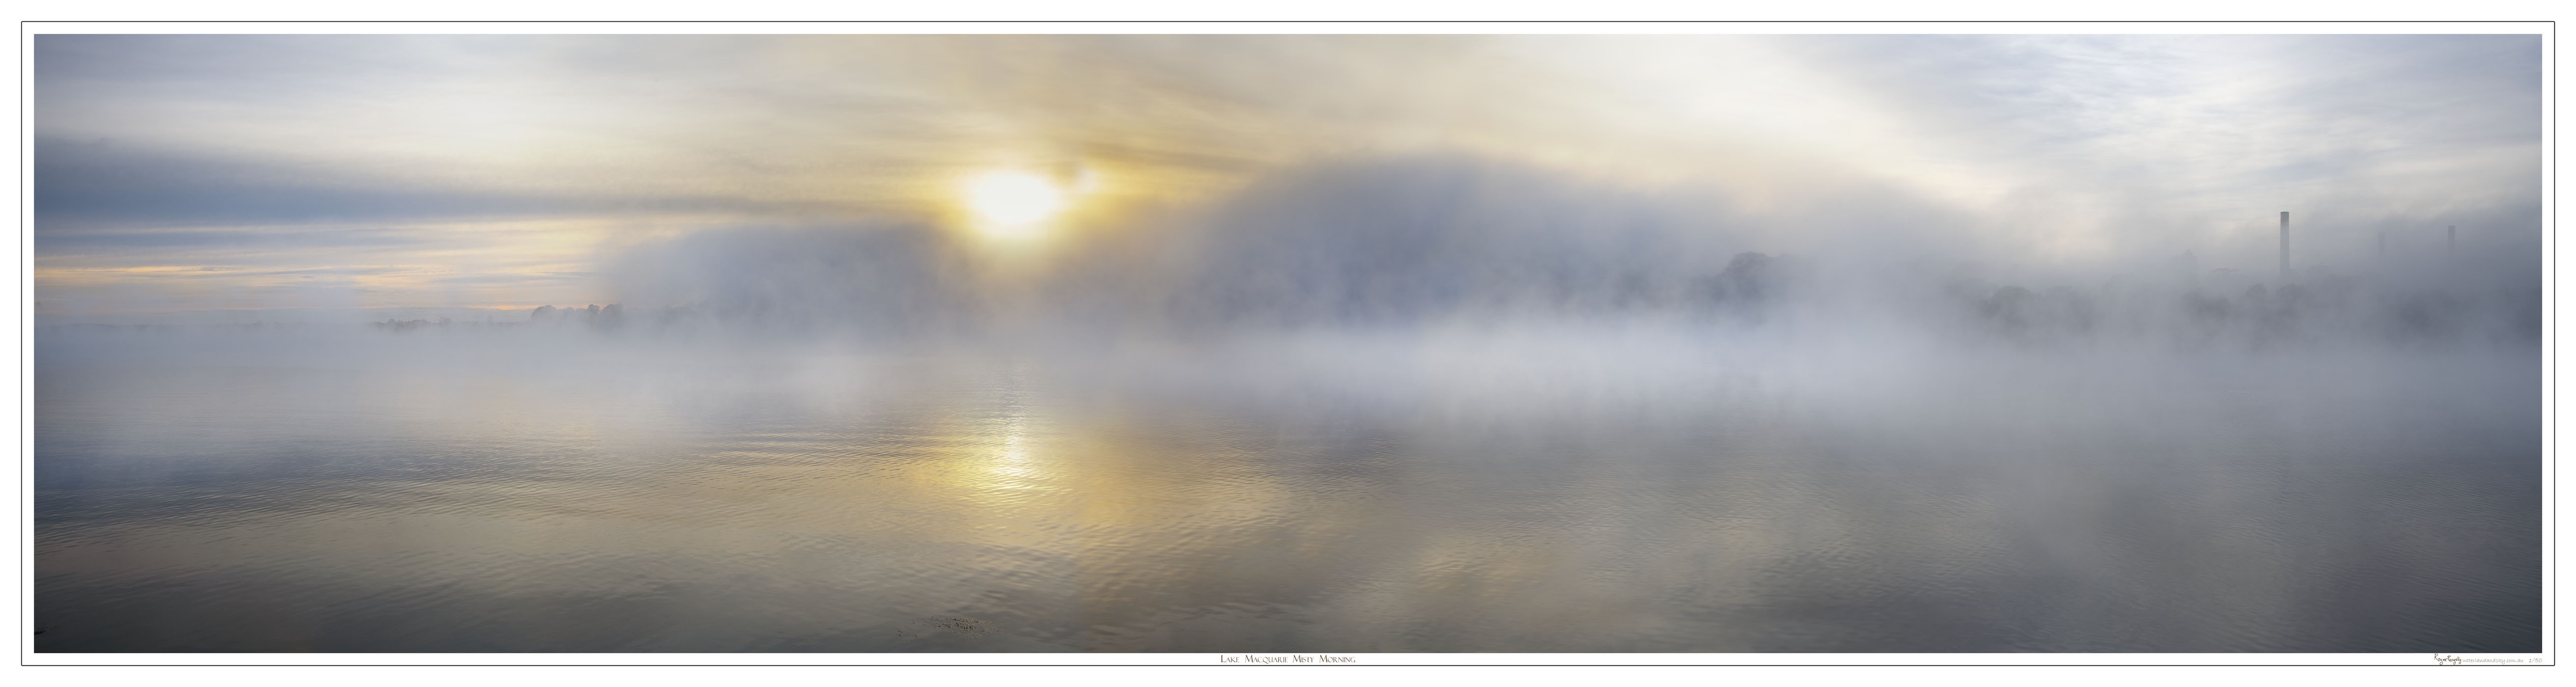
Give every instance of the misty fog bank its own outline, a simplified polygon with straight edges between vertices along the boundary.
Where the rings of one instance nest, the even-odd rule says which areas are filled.
[[[1283,173],[1212,206],[1110,229],[1073,228],[1028,255],[1005,256],[956,232],[906,225],[703,232],[631,251],[611,270],[630,316],[602,326],[747,328],[782,334],[822,333],[875,340],[949,337],[1095,340],[1254,337],[1304,330],[1404,330],[1430,326],[1520,327],[1643,322],[1712,330],[1830,338],[1912,332],[1949,341],[2035,346],[2138,346],[2188,349],[2369,345],[2518,345],[2537,341],[2540,304],[2536,262],[2481,243],[2464,255],[2308,266],[2285,278],[2168,254],[2058,264],[1961,239],[1980,232],[1889,191],[1855,192],[1804,210],[1744,212],[1709,194],[1636,191],[1494,161],[1423,158],[1332,163]]]
[[[2367,265],[2313,264],[2286,279],[2181,253],[2055,264],[1955,237],[1979,235],[1965,221],[1885,191],[1856,191],[1804,208],[1744,210],[1713,194],[1641,190],[1489,160],[1433,157],[1342,161],[1281,173],[1210,205],[1106,227],[1068,227],[1042,245],[997,247],[958,231],[905,223],[701,231],[621,250],[604,261],[616,302],[572,304],[473,318],[387,319],[368,324],[40,325],[38,363],[106,357],[439,362],[510,365],[568,358],[633,358],[635,368],[687,367],[707,358],[864,354],[1059,357],[1073,365],[1169,356],[1245,362],[1345,359],[1362,369],[1458,363],[1542,369],[1594,355],[1650,371],[1802,359],[1968,358],[2058,352],[2084,357],[2352,353],[2494,355],[2536,363],[2541,301],[2535,260],[2480,241],[2435,259],[2382,257]],[[2330,233],[2293,227],[2295,239]]]

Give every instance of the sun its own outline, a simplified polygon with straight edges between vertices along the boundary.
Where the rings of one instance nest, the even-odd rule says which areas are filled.
[[[966,204],[978,218],[983,232],[999,236],[1013,236],[1031,233],[1042,223],[1062,210],[1065,204],[1065,192],[1049,179],[1035,174],[1017,171],[991,171],[969,178],[964,188]]]

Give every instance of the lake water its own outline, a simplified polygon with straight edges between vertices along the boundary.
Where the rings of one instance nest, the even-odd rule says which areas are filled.
[[[2540,650],[2540,416],[2537,353],[2242,358],[2110,365],[2098,360],[1884,360],[1612,372],[1569,363],[1546,373],[1481,372],[1479,359],[1383,360],[1333,376],[1297,360],[1253,355],[1145,371],[1015,355],[755,357],[683,368],[653,357],[363,364],[317,357],[188,358],[40,336],[34,406],[37,651],[750,652],[2528,652]]]

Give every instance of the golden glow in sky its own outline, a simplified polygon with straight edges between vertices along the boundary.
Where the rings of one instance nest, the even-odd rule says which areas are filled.
[[[1707,223],[1743,228],[1746,249],[1800,253],[1882,208],[1910,227],[1928,211],[1957,220],[1940,245],[2065,263],[2195,253],[2216,263],[2270,265],[2274,214],[2301,198],[2336,199],[2312,226],[2351,227],[2347,241],[2312,246],[2368,256],[2365,226],[2482,208],[2537,213],[2541,44],[2536,36],[1079,36],[139,36],[51,34],[33,40],[34,307],[53,314],[313,307],[526,307],[627,300],[614,280],[630,247],[745,227],[936,222],[999,247],[1088,244],[1229,201],[1245,187],[1342,165],[1404,160],[1516,167],[1644,195],[1703,198],[1736,214]]]
[[[1055,216],[1066,204],[1065,192],[1050,180],[1035,174],[1016,171],[991,171],[969,178],[965,186],[966,203],[976,217],[978,230],[990,236],[1005,238],[1031,235],[1042,229],[1045,221]]]

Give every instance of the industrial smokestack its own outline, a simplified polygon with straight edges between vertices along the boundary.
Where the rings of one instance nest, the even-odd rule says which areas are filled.
[[[2286,282],[2290,274],[2290,259],[2289,212],[2284,210],[2280,214],[2279,243],[2279,270],[2280,278]]]

